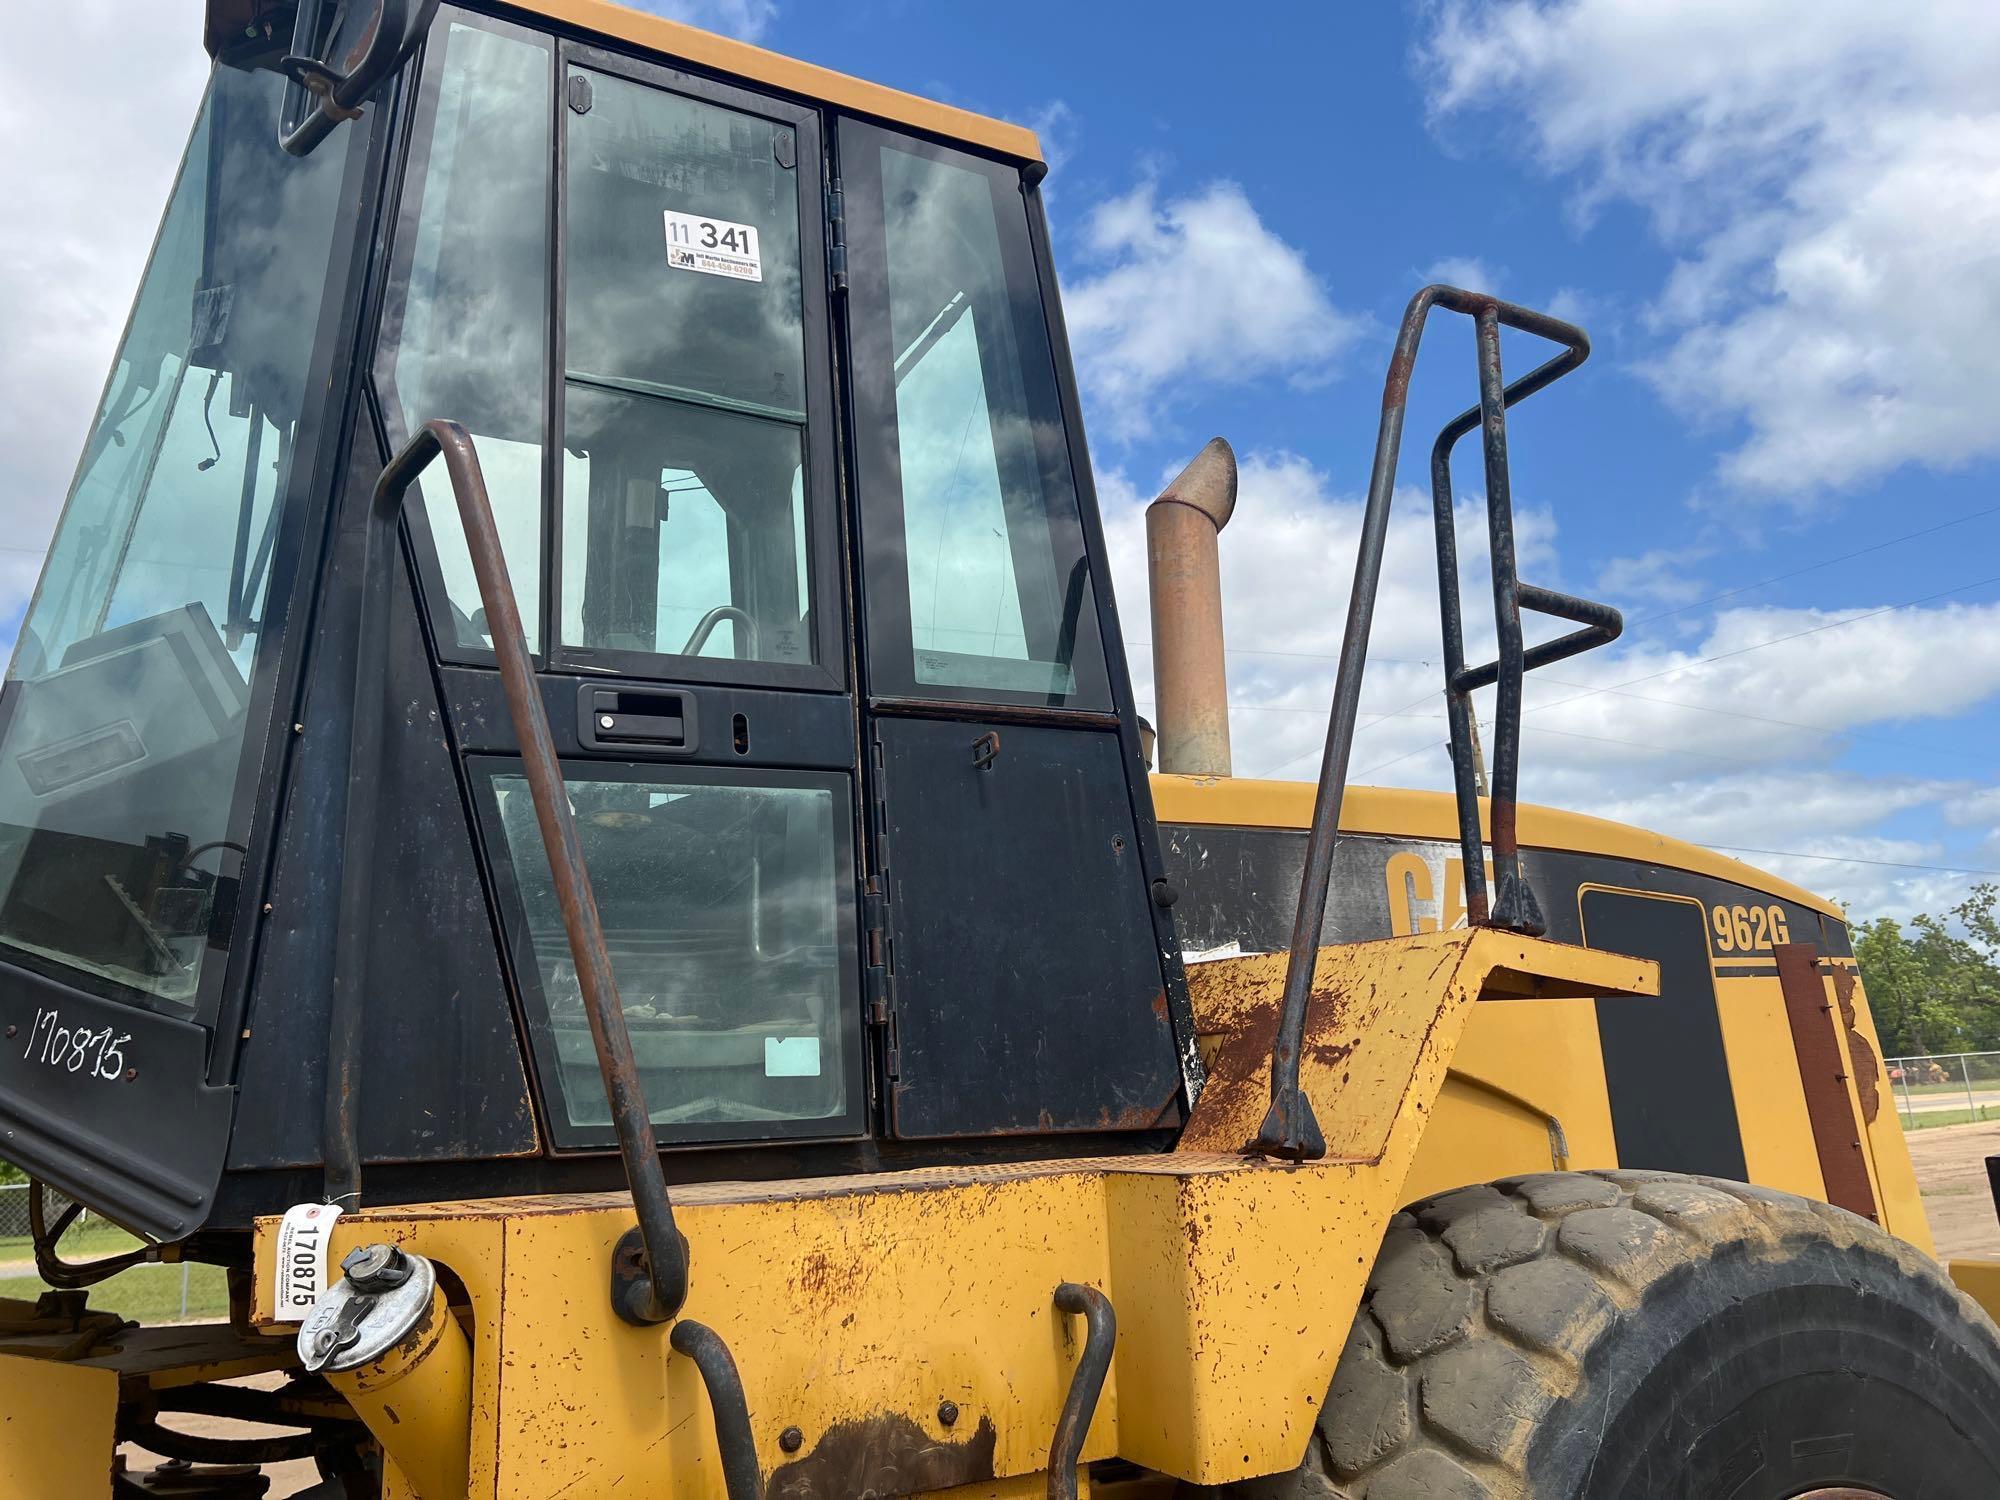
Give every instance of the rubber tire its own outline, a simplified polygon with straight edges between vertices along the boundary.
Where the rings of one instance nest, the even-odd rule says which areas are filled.
[[[2000,1330],[1921,1253],[1856,1216],[1810,1200],[1731,1182],[1661,1173],[1551,1173],[1456,1190],[1415,1205],[1392,1220],[1304,1463],[1296,1473],[1204,1493],[1268,1500],[1779,1500],[1852,1485],[1899,1500],[1991,1500],[2000,1494]]]

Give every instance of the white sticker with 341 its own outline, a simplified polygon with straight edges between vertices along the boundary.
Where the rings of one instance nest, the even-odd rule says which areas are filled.
[[[751,225],[668,210],[664,214],[668,263],[671,267],[755,282],[762,282],[761,258],[758,231]]]

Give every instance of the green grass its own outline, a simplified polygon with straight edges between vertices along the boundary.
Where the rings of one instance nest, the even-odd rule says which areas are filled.
[[[132,1268],[90,1289],[89,1305],[141,1323],[182,1321],[183,1266],[158,1264]],[[186,1320],[225,1317],[228,1309],[226,1274],[222,1267],[196,1264],[187,1266]],[[0,1278],[0,1296],[34,1300],[49,1288],[35,1276]]]
[[[1919,1111],[1913,1113],[1898,1111],[1906,1131],[2000,1120],[2000,1105],[1981,1105],[1977,1110],[1967,1109]]]
[[[113,1224],[93,1216],[73,1227],[61,1237],[59,1248],[64,1258],[74,1260],[89,1259],[120,1252],[134,1247],[139,1243],[135,1238]],[[0,1236],[0,1263],[33,1260],[33,1246],[30,1237],[24,1236]]]

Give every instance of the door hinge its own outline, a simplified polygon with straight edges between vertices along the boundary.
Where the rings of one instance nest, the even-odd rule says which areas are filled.
[[[840,179],[834,178],[829,184],[825,195],[828,238],[827,253],[830,282],[834,292],[845,292],[848,286],[847,246],[845,220],[844,192]]]
[[[894,1080],[900,1076],[900,1059],[895,1020],[895,982],[892,939],[890,935],[886,895],[879,889],[876,877],[871,877],[863,896],[864,1000],[869,1027],[880,1031],[885,1075]]]

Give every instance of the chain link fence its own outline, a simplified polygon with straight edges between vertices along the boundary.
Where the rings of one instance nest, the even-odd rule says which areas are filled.
[[[0,1185],[0,1261],[15,1259],[10,1242],[17,1240],[26,1242],[32,1234],[28,1205],[29,1188],[26,1183]],[[69,1206],[69,1200],[52,1190],[45,1190],[44,1196],[47,1218],[52,1223]],[[75,1235],[92,1223],[101,1228],[102,1222],[86,1211],[81,1212],[69,1235]],[[23,1250],[23,1255],[30,1255],[32,1250]]]
[[[2000,1119],[2000,1052],[1973,1052],[1888,1058],[1885,1065],[1893,1092],[1906,1129]]]
[[[113,1277],[92,1292],[92,1306],[107,1306],[141,1323],[178,1322],[222,1316],[226,1311],[226,1284],[220,1268],[182,1264],[146,1263]],[[0,1296],[32,1300],[47,1289],[36,1274],[26,1183],[0,1185]],[[129,1250],[138,1242],[109,1221],[85,1209],[61,1235],[57,1252],[67,1260],[87,1261]],[[47,1221],[53,1225],[71,1201],[52,1191],[44,1192]]]

